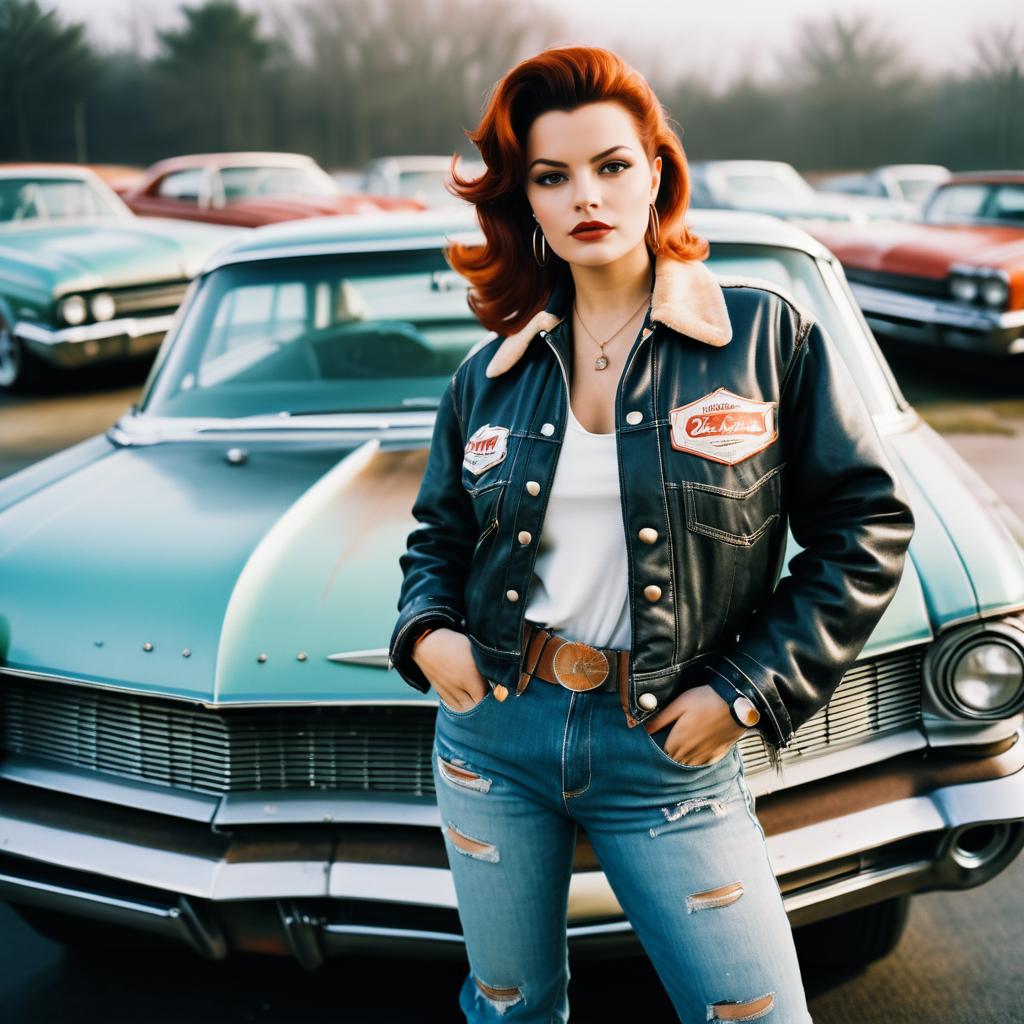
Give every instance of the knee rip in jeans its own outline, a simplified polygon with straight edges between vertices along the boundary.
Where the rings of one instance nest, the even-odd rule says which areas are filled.
[[[497,847],[491,844],[478,840],[466,835],[457,829],[452,822],[448,821],[442,832],[460,852],[476,859],[492,862],[499,862],[499,853]]]
[[[758,998],[744,1002],[727,1001],[708,1005],[706,1020],[710,1022],[723,1020],[736,1021],[752,1021],[767,1015],[772,1009],[774,1005],[774,993],[770,992]]]
[[[454,786],[473,790],[484,793],[489,792],[492,781],[464,767],[465,762],[459,759],[447,760],[439,755],[437,761],[442,778]]]
[[[523,1000],[523,995],[521,990],[518,986],[498,987],[487,984],[474,975],[473,979],[479,991],[491,1004],[497,1012],[502,1013]]]
[[[735,902],[743,895],[744,889],[741,881],[736,881],[705,891],[691,894],[686,897],[686,906],[688,914],[700,910],[725,906]]]

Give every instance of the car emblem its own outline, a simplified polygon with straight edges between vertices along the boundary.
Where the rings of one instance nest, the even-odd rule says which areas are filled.
[[[475,474],[479,474],[485,470],[501,462],[507,454],[507,440],[510,428],[485,424],[476,430],[469,439],[465,447],[463,466]]]
[[[675,449],[728,465],[733,465],[746,459],[770,445],[778,438],[774,415],[777,403],[758,401],[735,394],[721,387],[693,402],[671,410],[671,445]]]

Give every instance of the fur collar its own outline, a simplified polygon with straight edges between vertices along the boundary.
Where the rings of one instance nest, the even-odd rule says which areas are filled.
[[[667,253],[655,257],[655,276],[650,319],[665,325],[679,334],[716,347],[725,346],[732,338],[732,329],[722,289],[713,273],[700,261],[683,261]],[[541,331],[550,331],[565,318],[568,296],[564,288],[555,288],[545,309],[538,311],[524,327],[503,340],[486,368],[486,377],[495,377],[508,370],[524,354],[533,338]]]

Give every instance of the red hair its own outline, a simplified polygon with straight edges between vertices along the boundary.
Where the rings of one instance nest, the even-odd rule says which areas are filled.
[[[477,130],[465,133],[479,150],[487,169],[478,179],[463,179],[455,172],[457,154],[451,159],[449,191],[474,205],[487,243],[479,247],[453,242],[444,252],[451,267],[470,281],[469,306],[486,329],[507,335],[521,328],[545,302],[559,278],[569,273],[568,264],[549,248],[546,266],[539,266],[532,254],[533,219],[525,191],[527,134],[537,116],[550,110],[570,111],[590,102],[617,101],[631,114],[649,161],[662,156],[660,187],[655,203],[660,222],[658,248],[653,247],[648,231],[647,245],[656,256],[665,252],[683,260],[706,260],[709,249],[707,241],[691,233],[683,223],[691,194],[686,159],[679,137],[669,126],[666,114],[645,78],[613,52],[598,47],[572,46],[548,49],[514,66],[495,84]]]

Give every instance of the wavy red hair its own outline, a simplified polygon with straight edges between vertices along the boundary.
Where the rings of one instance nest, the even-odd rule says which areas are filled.
[[[599,47],[573,46],[548,49],[515,65],[495,84],[477,129],[465,133],[479,150],[487,170],[477,179],[462,179],[456,172],[457,153],[451,160],[449,191],[474,205],[486,240],[482,247],[453,242],[444,252],[451,267],[470,281],[469,306],[486,329],[507,335],[521,328],[546,301],[559,277],[569,274],[568,264],[549,249],[546,266],[538,266],[532,254],[533,219],[525,191],[527,134],[535,118],[551,109],[569,111],[590,102],[617,101],[631,114],[649,161],[662,156],[660,187],[655,205],[660,219],[659,244],[656,249],[647,234],[648,249],[656,256],[665,253],[684,260],[706,260],[709,248],[707,241],[689,231],[683,222],[691,194],[686,159],[679,137],[669,126],[666,113],[645,78],[613,52]]]

